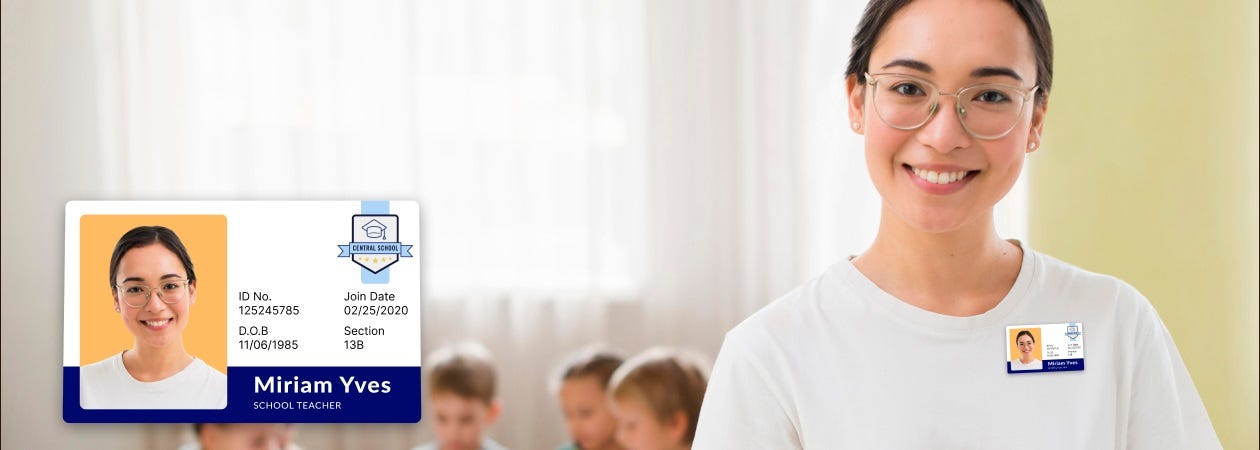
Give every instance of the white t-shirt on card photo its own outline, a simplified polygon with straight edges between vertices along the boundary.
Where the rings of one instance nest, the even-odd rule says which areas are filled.
[[[1042,362],[1040,359],[1036,359],[1026,364],[1022,363],[1019,359],[1011,360],[1011,371],[1017,371],[1042,370]]]
[[[227,387],[226,376],[197,358],[181,371],[165,379],[152,382],[143,382],[135,379],[125,369],[121,352],[101,361],[80,368],[80,406],[84,409],[222,409],[226,407],[227,397]]]

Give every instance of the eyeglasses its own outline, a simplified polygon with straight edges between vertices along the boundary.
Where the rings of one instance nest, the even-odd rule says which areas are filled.
[[[1004,137],[1017,125],[1026,105],[1032,101],[1037,86],[1027,90],[1003,84],[987,83],[967,86],[954,93],[943,92],[931,82],[914,76],[899,74],[867,74],[867,85],[872,87],[872,101],[877,114],[884,123],[893,128],[901,130],[914,130],[926,124],[937,113],[941,96],[952,96],[956,98],[955,109],[963,128],[976,139],[992,140]]]
[[[156,288],[143,284],[132,282],[115,286],[123,303],[132,308],[142,308],[146,306],[151,298],[151,294],[155,293],[162,302],[168,304],[176,304],[183,300],[187,293],[186,288],[191,281],[182,279],[168,279],[162,281],[160,285]]]

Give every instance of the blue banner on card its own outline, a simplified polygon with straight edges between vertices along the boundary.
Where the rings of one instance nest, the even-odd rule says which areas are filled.
[[[63,419],[67,422],[131,423],[136,422],[163,423],[235,422],[314,423],[415,423],[421,419],[420,367],[228,367],[228,405],[223,410],[144,410],[84,409],[79,406],[80,367],[63,367]]]
[[[1082,357],[1081,359],[1058,359],[1041,361],[1041,368],[1027,369],[1015,369],[1010,361],[1007,362],[1007,372],[1013,374],[1051,372],[1076,371],[1083,371],[1085,367],[1085,361]]]

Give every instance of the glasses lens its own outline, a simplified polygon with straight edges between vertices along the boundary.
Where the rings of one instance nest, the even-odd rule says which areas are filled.
[[[166,303],[171,304],[177,303],[182,300],[183,297],[186,292],[185,288],[188,282],[181,280],[173,281],[164,281],[160,286],[158,291],[162,300]]]
[[[125,304],[134,308],[140,308],[146,306],[152,294],[156,294],[164,303],[173,304],[180,302],[183,298],[186,292],[185,288],[187,281],[178,280],[180,281],[169,280],[163,282],[156,288],[152,288],[146,285],[138,283],[127,283],[120,286],[120,296]]]
[[[892,75],[879,78],[875,83],[873,98],[876,111],[884,122],[891,127],[901,129],[911,129],[919,126],[926,122],[932,112],[932,108],[936,95],[935,89],[923,82],[912,78]]]
[[[1025,95],[1023,91],[1009,86],[999,85],[979,85],[966,88],[959,93],[962,121],[968,130],[977,137],[993,139],[1001,137],[1008,133],[1016,124],[1022,111]]]
[[[149,295],[149,289],[146,285],[135,283],[125,283],[119,287],[119,294],[125,304],[131,307],[136,308],[142,307],[147,303],[147,299]]]

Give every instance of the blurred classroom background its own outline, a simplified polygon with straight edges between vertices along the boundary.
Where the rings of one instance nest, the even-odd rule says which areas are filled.
[[[563,420],[546,382],[563,355],[595,341],[632,353],[657,344],[684,347],[714,357],[727,328],[842,257],[861,252],[874,235],[880,203],[867,178],[858,137],[847,131],[842,72],[860,3],[827,1],[478,1],[254,2],[3,0],[0,4],[3,86],[3,290],[2,447],[172,450],[191,437],[188,425],[67,425],[60,419],[63,203],[75,199],[419,199],[425,217],[423,341],[426,350],[466,338],[482,342],[497,356],[504,415],[490,435],[514,449],[548,449],[565,441]],[[1260,270],[1258,262],[1258,33],[1255,1],[1055,1],[1047,4],[1056,37],[1056,67],[1044,147],[1032,155],[1021,183],[999,207],[999,230],[1052,256],[1129,281],[1150,298],[1172,333],[1226,448],[1257,448]],[[410,448],[433,435],[424,421],[418,425],[300,425],[297,440],[307,450]]]

